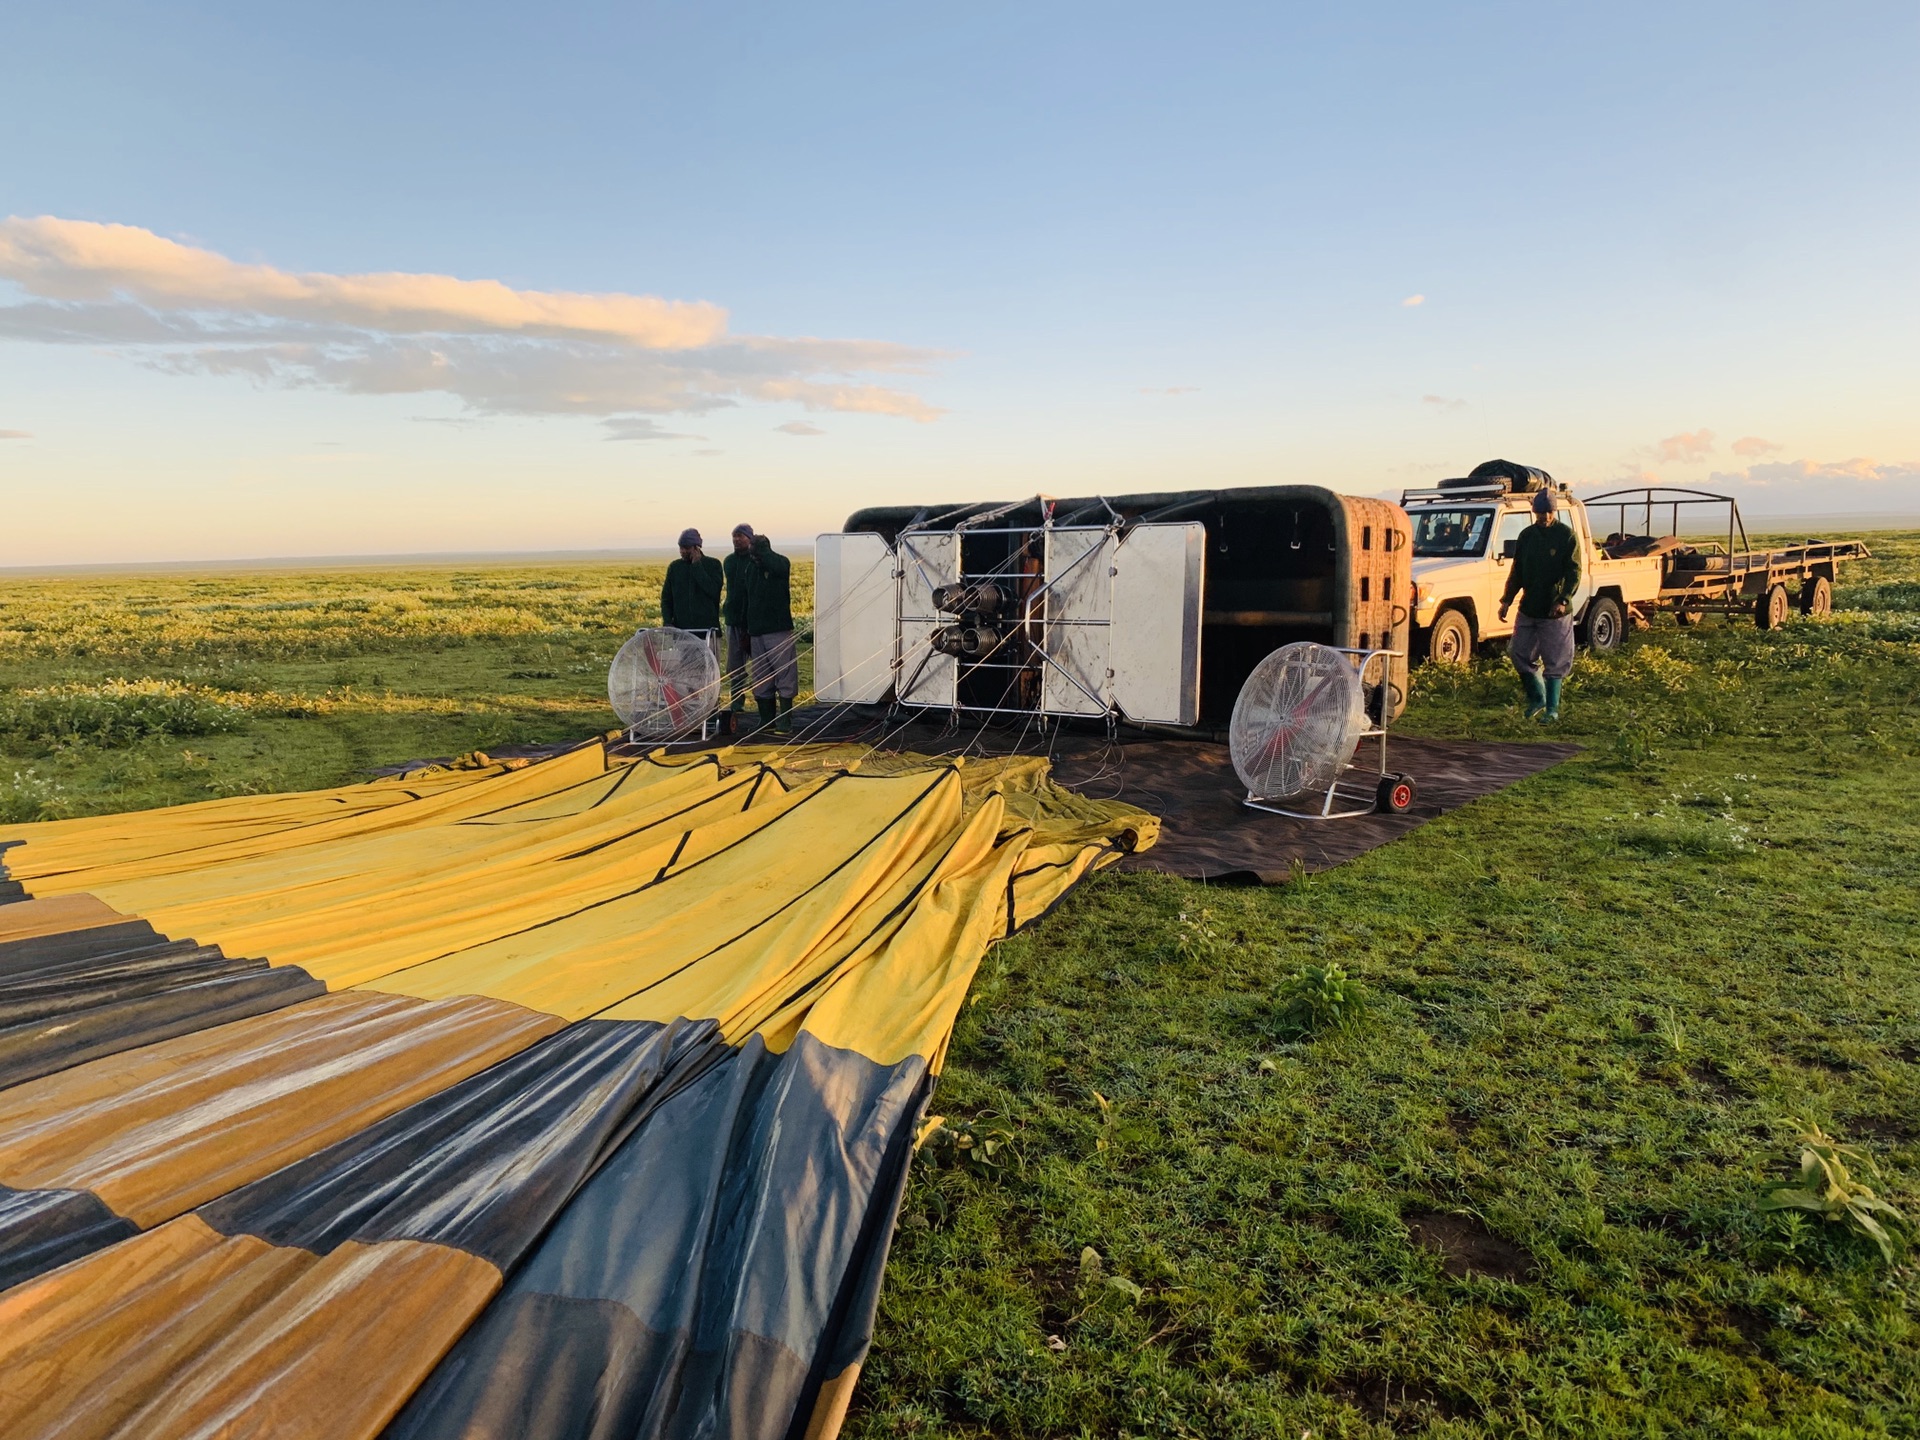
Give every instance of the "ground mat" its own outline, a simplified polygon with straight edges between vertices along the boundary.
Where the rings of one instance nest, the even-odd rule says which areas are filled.
[[[1311,873],[1329,869],[1400,837],[1430,820],[1565,761],[1581,747],[1558,742],[1509,743],[1389,736],[1389,768],[1415,777],[1418,798],[1409,811],[1329,821],[1297,820],[1248,809],[1224,742],[1120,732],[1117,736],[1059,728],[1042,735],[1032,725],[956,726],[918,719],[890,724],[841,709],[795,713],[795,735],[803,739],[826,736],[932,754],[1001,755],[1021,751],[1047,756],[1057,781],[1085,795],[1133,804],[1161,818],[1158,843],[1121,861],[1120,868],[1157,870],[1190,878],[1232,883],[1284,883],[1296,870]],[[1356,761],[1375,764],[1375,741],[1363,741]]]
[[[623,758],[596,741],[537,763],[472,761],[362,785],[0,830],[0,862],[18,898],[0,904],[0,1435],[26,1437],[515,1437],[832,1437],[868,1344],[882,1270],[913,1143],[959,1007],[986,946],[1039,917],[1083,876],[1154,843],[1152,815],[1064,790],[1039,758],[933,758],[830,745]]]

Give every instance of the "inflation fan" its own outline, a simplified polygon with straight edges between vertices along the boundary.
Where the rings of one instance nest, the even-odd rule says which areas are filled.
[[[1366,691],[1371,669],[1377,689],[1392,651],[1337,647],[1298,641],[1275,650],[1253,669],[1235,701],[1229,728],[1230,755],[1250,807],[1297,818],[1330,819],[1409,808],[1414,796],[1412,779],[1386,771],[1386,724],[1370,720]],[[1378,741],[1378,772],[1349,776],[1360,741],[1372,738]],[[1296,799],[1315,808],[1288,809],[1271,802]]]
[[[607,677],[610,703],[633,739],[670,739],[698,732],[719,707],[721,669],[706,635],[668,627],[640,629],[624,644],[614,658]]]

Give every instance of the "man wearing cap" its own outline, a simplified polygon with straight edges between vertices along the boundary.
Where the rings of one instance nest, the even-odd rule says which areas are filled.
[[[669,564],[661,592],[661,612],[663,625],[686,630],[713,631],[719,629],[723,571],[722,564],[703,553],[701,532],[689,527],[680,534],[678,542],[681,558]]]
[[[744,713],[750,688],[750,638],[747,626],[747,608],[753,565],[750,554],[755,531],[744,521],[732,530],[732,551],[724,559],[725,597],[723,612],[727,644],[726,667],[731,710],[736,714]]]
[[[1564,680],[1572,668],[1574,653],[1574,619],[1569,610],[1580,580],[1579,548],[1573,529],[1555,519],[1556,501],[1551,489],[1541,489],[1532,498],[1533,522],[1517,538],[1512,564],[1499,609],[1503,623],[1517,593],[1521,609],[1510,644],[1510,656],[1520,676],[1526,699],[1526,716],[1558,721]]]
[[[789,734],[798,681],[797,648],[791,611],[789,559],[773,551],[767,536],[755,535],[751,540],[747,554],[749,573],[745,622],[749,635],[753,689],[762,727],[772,727],[776,734]]]

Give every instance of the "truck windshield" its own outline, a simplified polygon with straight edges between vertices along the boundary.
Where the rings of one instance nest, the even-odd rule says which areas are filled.
[[[1415,557],[1458,556],[1478,556],[1483,554],[1492,512],[1488,509],[1447,509],[1421,510],[1414,517],[1412,552]]]

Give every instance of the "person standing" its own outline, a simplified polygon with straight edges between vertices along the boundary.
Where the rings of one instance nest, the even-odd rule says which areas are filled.
[[[1563,685],[1574,660],[1574,618],[1569,611],[1580,580],[1579,547],[1573,529],[1556,519],[1556,499],[1551,489],[1541,489],[1532,498],[1533,521],[1517,538],[1511,569],[1498,612],[1503,623],[1517,594],[1520,608],[1510,646],[1510,656],[1523,684],[1528,719],[1538,716],[1548,722],[1559,720]]]
[[[771,727],[777,735],[791,733],[791,716],[798,685],[797,649],[791,610],[789,559],[773,551],[768,537],[755,535],[751,540],[747,556],[750,564],[746,616],[750,647],[752,684],[762,728]]]
[[[750,688],[750,639],[747,627],[747,608],[751,573],[754,568],[750,556],[754,533],[750,525],[744,522],[735,526],[731,535],[733,548],[724,560],[725,598],[723,612],[726,635],[726,672],[731,711],[736,715],[744,713]]]
[[[678,542],[681,557],[668,565],[661,593],[662,623],[666,626],[692,631],[715,632],[719,629],[723,578],[722,563],[704,554],[700,532],[693,527],[681,532]]]

